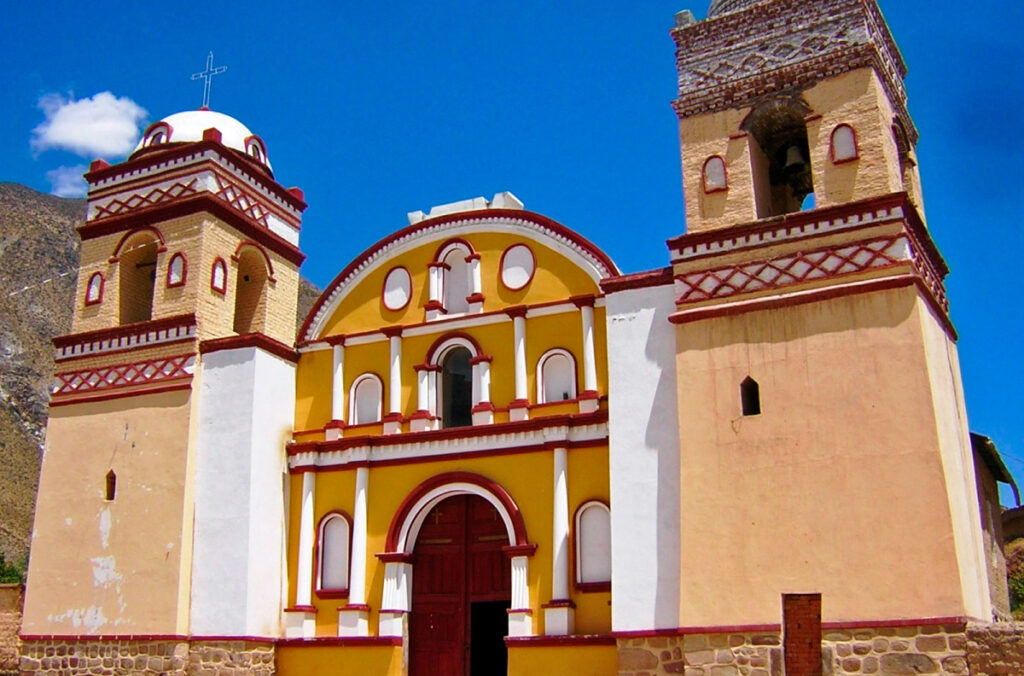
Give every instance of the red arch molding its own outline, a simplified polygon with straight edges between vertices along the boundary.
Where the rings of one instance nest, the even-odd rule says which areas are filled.
[[[445,343],[453,339],[457,338],[465,340],[473,346],[475,352],[473,356],[476,357],[483,355],[482,349],[475,337],[465,332],[457,331],[444,334],[437,339],[430,347],[427,352],[425,360],[425,364],[432,364],[434,358],[438,349]]]
[[[234,253],[231,257],[232,261],[239,262],[241,253],[244,248],[249,247],[255,248],[262,256],[265,262],[267,268],[269,281],[275,282],[274,268],[270,257],[266,250],[258,243],[252,240],[243,240],[238,244]]]
[[[151,233],[158,242],[157,252],[160,253],[166,251],[166,245],[164,237],[158,228],[150,226],[140,226],[130,230],[122,236],[115,248],[109,262],[118,262],[122,249],[127,241],[136,235],[145,232]]]
[[[516,541],[514,546],[523,546],[528,544],[525,522],[518,507],[507,491],[497,483],[481,475],[467,472],[451,472],[432,477],[421,483],[404,499],[390,524],[386,540],[387,553],[399,553],[397,548],[402,526],[412,517],[411,510],[419,499],[434,489],[448,484],[465,483],[476,485],[488,491],[499,500],[511,518]]]

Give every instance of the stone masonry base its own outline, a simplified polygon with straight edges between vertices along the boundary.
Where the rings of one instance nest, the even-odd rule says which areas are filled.
[[[151,640],[126,638],[95,640],[54,638],[37,640],[25,640],[22,645],[20,672],[22,676],[54,676],[75,675],[98,676],[142,675],[205,676],[239,676],[246,674],[269,676],[275,673],[275,647],[273,642],[238,640],[191,640],[180,638]]]

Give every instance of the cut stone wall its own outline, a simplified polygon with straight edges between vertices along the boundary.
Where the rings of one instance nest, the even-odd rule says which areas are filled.
[[[18,673],[20,647],[19,631],[21,623],[23,591],[21,585],[15,584],[1,584],[0,589],[0,676]]]
[[[1024,674],[1024,623],[970,624],[967,630],[967,659],[971,676],[988,676]]]
[[[20,670],[21,676],[61,676],[70,675],[105,676],[164,676],[236,676],[247,675],[272,676],[275,672],[275,645],[271,642],[241,641],[189,641],[182,639],[152,640],[135,640],[134,639],[95,641],[55,639],[26,641],[22,647]]]
[[[869,675],[890,676],[917,674],[934,674],[938,676],[962,676],[980,674],[1024,674],[1024,666],[1014,666],[1012,670],[982,672],[973,669],[968,673],[968,641],[965,624],[955,624],[839,630],[824,630],[822,644],[822,671],[825,676]],[[782,676],[786,674],[779,632],[697,634],[620,639],[618,643],[619,657],[618,676],[667,676],[673,674],[688,676]],[[1019,660],[1012,665],[1024,665],[1024,623],[1017,632],[979,633],[979,645],[976,658],[1009,663],[1000,652],[1006,644],[1015,642]]]

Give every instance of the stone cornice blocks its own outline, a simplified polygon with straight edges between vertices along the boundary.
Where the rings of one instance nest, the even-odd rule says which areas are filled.
[[[878,74],[888,96],[912,143],[916,143],[917,134],[907,109],[904,82],[906,67],[875,0],[823,0],[811,3],[804,0],[769,0],[742,10],[674,28],[671,32],[676,45],[679,95],[672,105],[681,119],[731,108],[754,106],[781,93],[807,89],[823,79],[864,67],[873,67]]]

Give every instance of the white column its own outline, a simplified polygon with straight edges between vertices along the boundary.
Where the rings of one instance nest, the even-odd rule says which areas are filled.
[[[384,424],[384,434],[390,434],[401,432],[402,388],[401,365],[401,349],[402,341],[400,332],[395,333],[388,333],[390,348],[389,406],[389,412]]]
[[[473,371],[473,404],[472,417],[474,425],[492,424],[494,407],[490,399],[490,375],[489,370],[490,356],[480,355],[471,360]]]
[[[349,597],[347,607],[339,608],[338,636],[368,636],[368,608],[366,604],[365,589],[367,542],[367,502],[368,468],[362,465],[356,469],[356,479],[352,531],[350,566]]]
[[[443,280],[443,268],[444,264],[439,262],[433,262],[428,265],[428,290],[429,298],[428,302],[425,306],[426,314],[426,320],[431,321],[438,318],[441,314],[443,306],[441,299]]]
[[[470,313],[478,313],[482,311],[484,298],[482,294],[482,287],[480,263],[480,253],[474,253],[467,257],[466,261],[469,267],[471,287],[470,294],[468,298]]]
[[[385,560],[385,568],[383,590],[379,617],[378,636],[386,636],[403,637],[405,633],[405,620],[411,604],[412,566],[407,555],[386,555],[393,558]]]
[[[315,481],[316,473],[312,471],[303,472],[301,512],[300,517],[298,562],[296,578],[296,606],[311,606],[314,538],[314,513]]]
[[[513,315],[514,335],[514,369],[515,399],[510,405],[509,415],[511,420],[524,420],[528,418],[528,402],[525,335],[525,307]]]
[[[584,392],[579,396],[580,401],[579,408],[581,412],[591,412],[598,409],[598,389],[596,369],[596,361],[594,339],[594,313],[591,298],[589,303],[583,303],[579,305],[581,314],[583,341],[583,362]]]
[[[424,368],[417,368],[417,411],[429,411],[429,398],[428,369]]]
[[[410,419],[410,431],[421,431],[433,429],[433,415],[431,411],[431,381],[432,373],[436,367],[426,364],[414,366],[417,374],[417,409]]]
[[[567,484],[567,450],[563,448],[556,448],[553,453],[554,481],[552,546],[552,599],[550,604],[545,606],[545,635],[570,635],[574,629],[574,612],[569,596],[569,514]]]
[[[346,395],[344,381],[344,342],[332,345],[333,365],[332,374],[331,423],[345,421],[345,399]],[[341,428],[329,423],[326,430],[327,440],[341,438]]]
[[[529,600],[528,573],[528,557],[524,555],[511,557],[511,607],[509,611],[509,636],[525,636],[533,634],[532,611]]]

